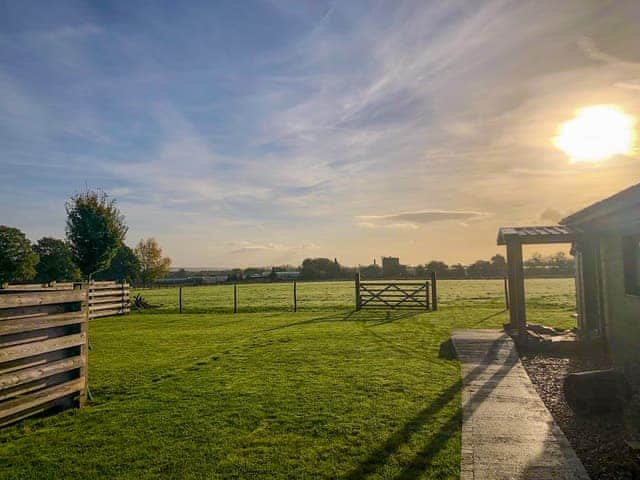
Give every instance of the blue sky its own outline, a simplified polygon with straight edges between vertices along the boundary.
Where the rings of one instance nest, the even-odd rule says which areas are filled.
[[[640,44],[637,40],[640,4],[632,1],[479,2],[370,2],[274,1],[246,2],[0,2],[0,223],[22,228],[33,241],[45,235],[64,236],[64,200],[86,187],[101,188],[116,197],[130,225],[128,244],[155,235],[177,266],[263,265],[286,262],[298,263],[306,256],[333,256],[348,264],[367,263],[375,256],[395,254],[408,264],[439,258],[448,261],[471,261],[494,254],[497,227],[512,224],[553,223],[562,215],[640,180],[637,153],[596,164],[573,164],[551,144],[557,126],[585,104],[617,104],[629,114],[640,115]]]

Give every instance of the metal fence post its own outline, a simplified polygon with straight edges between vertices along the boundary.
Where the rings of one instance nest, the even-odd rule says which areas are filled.
[[[181,314],[183,310],[183,293],[182,286],[180,286],[179,289],[179,313]]]
[[[435,271],[431,271],[433,272],[430,272],[431,282],[431,293],[432,297],[431,306],[433,311],[437,311],[438,309],[437,288],[437,282],[436,275]]]
[[[237,283],[234,283],[234,287],[233,292],[234,293],[233,300],[233,313],[237,313],[238,309],[237,296]]]
[[[294,312],[297,312],[297,284],[295,280],[293,282],[293,300]]]
[[[361,309],[361,305],[360,284],[360,274],[359,272],[355,274],[355,291],[356,311],[362,310]]]

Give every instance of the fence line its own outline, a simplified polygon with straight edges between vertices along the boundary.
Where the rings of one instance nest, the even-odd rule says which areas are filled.
[[[89,318],[93,319],[107,316],[118,315],[122,315],[130,313],[130,285],[124,282],[108,281],[92,281],[88,283],[88,300]],[[29,284],[13,285],[5,284],[2,290],[9,291],[34,292],[66,291],[74,289],[80,283],[62,282],[52,282],[47,284]]]
[[[52,408],[67,408],[75,405],[82,406],[86,402],[87,362],[88,288],[78,284],[75,289],[59,289],[35,292],[22,289],[0,293],[0,427]]]

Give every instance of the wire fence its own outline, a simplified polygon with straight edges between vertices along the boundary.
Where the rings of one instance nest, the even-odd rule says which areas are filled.
[[[317,311],[351,310],[355,308],[355,286],[353,281],[341,281],[339,282],[295,282],[295,288],[293,282],[221,284],[222,285],[168,287],[148,289],[133,289],[132,297],[139,293],[153,308],[145,309],[145,313],[183,313],[187,314],[208,313],[232,313]],[[505,308],[504,280],[438,280],[438,298],[440,306],[451,307],[482,306],[500,308]],[[575,308],[575,289],[573,279],[526,279],[528,305],[550,306],[570,310]]]

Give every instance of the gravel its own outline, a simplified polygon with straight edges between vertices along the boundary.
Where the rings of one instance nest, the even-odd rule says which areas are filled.
[[[523,352],[521,358],[525,368],[543,401],[566,436],[587,470],[592,479],[614,480],[640,479],[640,459],[637,452],[632,451],[625,441],[634,436],[628,432],[636,431],[630,425],[628,414],[612,413],[584,416],[576,416],[564,399],[562,384],[566,374],[574,372],[610,368],[610,362],[603,352],[591,350],[559,353],[547,352]]]

